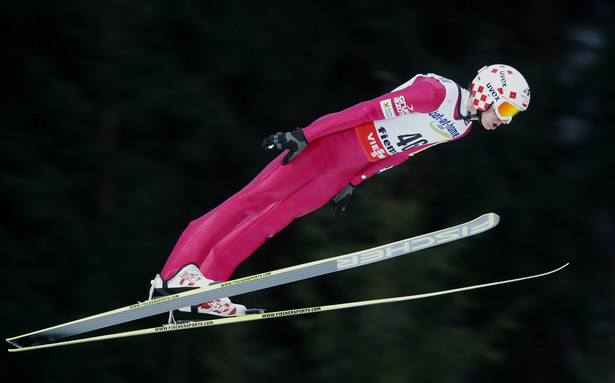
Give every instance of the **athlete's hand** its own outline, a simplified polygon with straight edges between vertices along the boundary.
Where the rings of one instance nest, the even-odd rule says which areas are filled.
[[[353,192],[355,188],[352,184],[348,184],[339,192],[335,195],[331,201],[332,213],[334,218],[339,218],[344,212],[346,208],[349,199]]]
[[[264,139],[261,146],[265,151],[284,150],[288,149],[289,151],[283,160],[283,164],[287,164],[307,146],[308,142],[301,128],[293,132],[277,133],[272,135]]]

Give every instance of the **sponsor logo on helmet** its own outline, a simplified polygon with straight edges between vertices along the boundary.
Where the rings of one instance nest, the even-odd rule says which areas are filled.
[[[499,101],[500,98],[498,93],[491,83],[490,82],[486,84],[486,86],[491,95],[494,99],[494,101]]]
[[[528,105],[531,93],[529,88],[527,88],[522,91],[522,93],[526,96],[521,98],[526,100],[522,100],[523,102],[523,107],[526,108],[528,107]]]
[[[507,85],[507,83],[505,73],[504,71],[500,71],[500,77],[502,84],[503,87],[506,87]]]
[[[507,86],[507,81],[506,74],[512,75],[514,73],[510,70],[500,70],[499,72],[501,83],[502,81],[502,86]]]

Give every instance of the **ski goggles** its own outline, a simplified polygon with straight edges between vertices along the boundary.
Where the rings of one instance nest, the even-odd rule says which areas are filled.
[[[500,119],[509,121],[510,120],[511,120],[513,116],[520,112],[520,109],[511,103],[507,101],[502,101],[495,109],[496,114]]]

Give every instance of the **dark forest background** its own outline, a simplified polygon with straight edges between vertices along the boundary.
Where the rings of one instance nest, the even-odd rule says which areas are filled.
[[[615,209],[613,204],[615,131],[612,126],[615,81],[613,3],[606,0],[590,0],[580,4],[549,0],[508,3],[376,1],[289,2],[166,0],[54,1],[29,0],[4,3],[0,15],[2,94],[0,112],[2,297],[2,327],[5,338],[134,303],[147,297],[150,280],[160,269],[187,222],[202,215],[247,184],[274,156],[260,150],[260,141],[269,134],[307,125],[320,116],[384,94],[418,73],[434,72],[467,85],[482,65],[505,62],[519,69],[531,84],[532,105],[511,124],[491,133],[476,127],[462,140],[432,148],[398,167],[359,185],[343,218],[333,220],[327,207],[297,220],[258,250],[234,275],[240,277],[366,248],[456,224],[493,210],[501,216],[500,226],[480,236],[380,264],[233,298],[251,307],[265,307],[270,311],[420,293],[540,273],[570,262],[570,267],[553,276],[518,284],[410,302],[6,355],[2,360],[3,375],[12,381],[189,382],[513,382],[540,383],[615,382],[614,300]],[[130,328],[162,324],[165,316],[132,324]]]

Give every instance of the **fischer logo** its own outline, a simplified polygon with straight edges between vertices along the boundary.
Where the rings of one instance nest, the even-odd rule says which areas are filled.
[[[496,220],[493,216],[489,216],[489,219],[480,223],[474,222],[469,223],[432,233],[394,243],[377,248],[353,254],[337,260],[337,270],[344,269],[375,262],[388,258],[394,257],[437,245],[482,232],[496,224]]]
[[[166,296],[148,301],[142,302],[129,306],[129,309],[134,309],[148,306],[175,299],[179,298],[181,296],[178,294],[174,294],[176,295]]]
[[[201,321],[198,321],[186,323],[178,324],[174,324],[164,325],[160,327],[155,328],[154,331],[156,332],[173,331],[181,329],[186,329],[190,328],[203,327],[214,325],[216,323],[212,320],[205,320]]]
[[[308,313],[320,311],[322,310],[322,307],[310,307],[312,308],[307,308],[290,310],[282,311],[271,313],[267,313],[261,314],[262,319],[263,318],[269,318],[296,315]]]
[[[272,272],[265,272],[267,273],[263,273],[230,281],[219,283],[220,286],[223,287],[229,286],[237,284],[251,281],[257,279],[259,279],[271,276]]]

